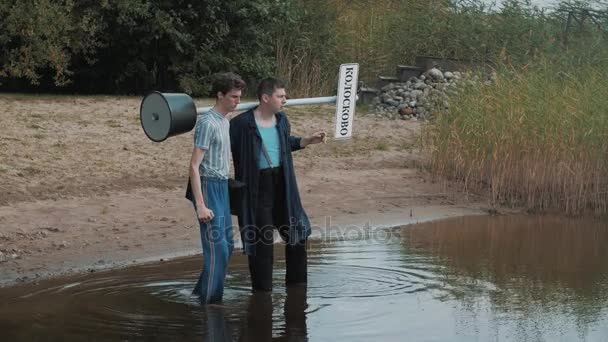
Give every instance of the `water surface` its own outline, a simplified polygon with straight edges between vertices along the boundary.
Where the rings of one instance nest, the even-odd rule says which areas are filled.
[[[237,252],[231,265],[223,306],[202,306],[189,295],[198,274],[201,260],[196,257],[108,272],[102,272],[0,290],[0,330],[5,341],[281,341],[608,341],[608,226],[605,222],[588,219],[571,220],[562,218],[498,216],[494,217],[467,217],[369,233],[350,230],[347,239],[339,234],[311,243],[309,255],[309,287],[286,288],[282,282],[285,274],[281,246],[276,247],[274,291],[270,294],[250,294],[246,259]]]

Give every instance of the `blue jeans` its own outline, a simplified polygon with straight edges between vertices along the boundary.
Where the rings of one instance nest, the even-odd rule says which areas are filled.
[[[201,189],[206,206],[214,213],[213,219],[207,223],[200,223],[201,242],[203,253],[203,269],[192,294],[198,295],[203,303],[209,303],[218,302],[222,300],[224,288],[224,282],[234,245],[231,213],[230,213],[228,184],[227,180],[209,178],[201,177]]]

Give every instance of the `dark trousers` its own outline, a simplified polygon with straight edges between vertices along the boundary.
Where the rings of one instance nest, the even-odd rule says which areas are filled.
[[[274,229],[278,230],[284,240],[288,241],[289,227],[289,220],[287,213],[284,178],[281,167],[260,170],[259,184],[256,207],[255,252],[249,256],[249,265],[253,291],[271,291],[273,274],[273,241]],[[286,260],[286,284],[307,284],[307,261],[306,240],[296,244],[286,244],[285,250]]]

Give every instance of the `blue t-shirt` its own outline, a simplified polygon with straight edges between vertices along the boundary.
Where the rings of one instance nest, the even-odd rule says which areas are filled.
[[[280,165],[280,146],[279,139],[278,130],[276,126],[270,127],[262,127],[258,124],[258,131],[259,131],[264,145],[267,151],[273,165],[269,165],[266,157],[262,149],[260,147],[258,166],[259,170],[264,169],[271,167],[276,167]]]

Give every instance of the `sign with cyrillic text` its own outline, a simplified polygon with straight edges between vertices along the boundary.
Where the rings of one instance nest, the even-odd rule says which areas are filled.
[[[359,65],[355,63],[351,64],[342,64],[340,67],[340,72],[338,88],[338,93],[336,101],[336,120],[335,139],[346,139],[352,136],[353,123],[355,112],[357,97],[357,90]]]

